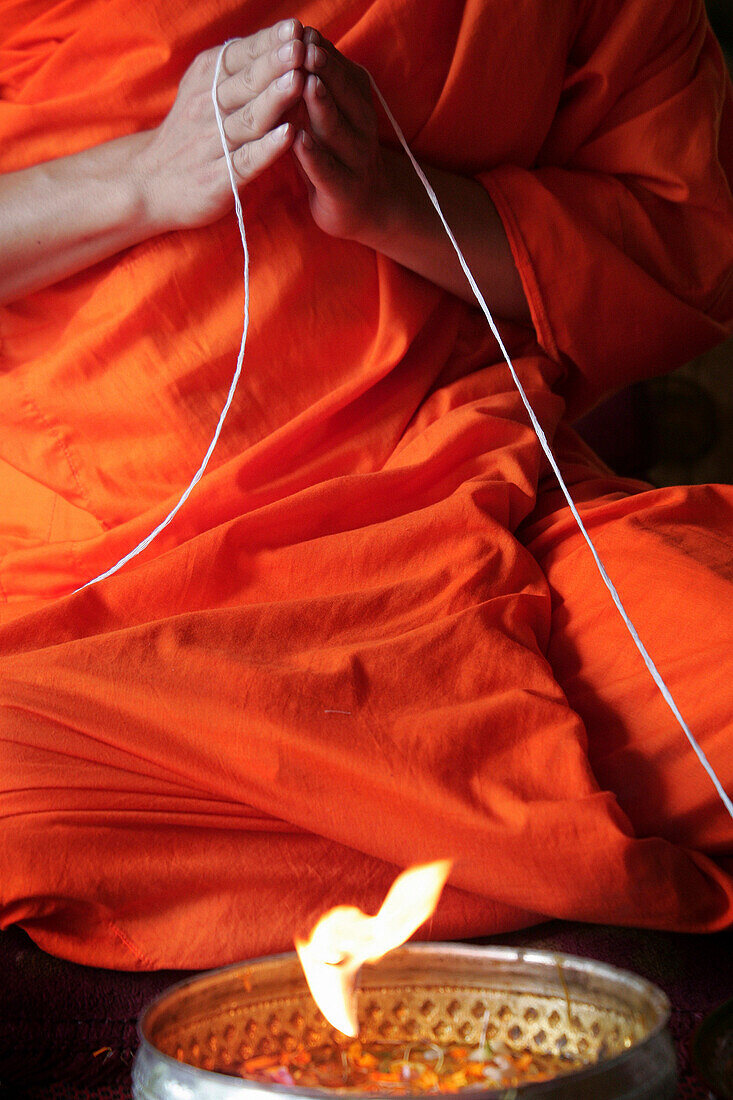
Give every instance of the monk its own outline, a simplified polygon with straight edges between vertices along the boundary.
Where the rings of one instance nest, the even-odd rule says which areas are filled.
[[[600,553],[640,634],[725,788],[732,791],[733,489],[724,485],[659,489],[615,476],[579,441],[570,421],[606,392],[674,366],[724,338],[733,325],[733,91],[700,1],[654,0],[314,0],[298,9],[251,0],[51,3],[3,2],[0,59],[0,540],[0,928],[19,923],[43,949],[78,962],[118,968],[207,967],[286,948],[327,907],[348,902],[374,912],[399,869],[440,856],[455,860],[450,883],[424,936],[453,939],[517,928],[551,917],[691,931],[719,930],[733,921],[733,823],[629,638],[550,472],[515,386],[434,211],[369,87],[372,74],[437,192]],[[225,40],[218,94],[251,250],[250,325],[241,381],[208,470],[173,522],[120,572],[88,586],[153,530],[175,505],[207,449],[231,383],[244,315],[241,244],[210,89]]]

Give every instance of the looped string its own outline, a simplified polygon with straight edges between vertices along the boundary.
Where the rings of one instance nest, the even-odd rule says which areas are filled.
[[[550,464],[577,525],[586,541],[602,580],[653,680],[711,780],[728,813],[733,819],[733,803],[681,714],[667,686],[632,623],[589,535],[568,489],[545,435],[521,383],[483,295],[479,288],[442,210],[434,190],[409,147],[403,133],[370,73],[371,86],[440,219],[474,295],[498,343],[544,453]],[[112,575],[148,546],[159,533],[171,522],[203,475],[218,439],[240,377],[249,322],[249,257],[238,189],[216,93],[225,50],[233,39],[222,46],[218,56],[212,88],[212,97],[218,129],[229,174],[244,253],[244,281],[245,295],[243,333],[235,371],[226,401],[209,447],[199,468],[177,503],[160,524],[137,546],[112,567],[77,590],[81,590]]]

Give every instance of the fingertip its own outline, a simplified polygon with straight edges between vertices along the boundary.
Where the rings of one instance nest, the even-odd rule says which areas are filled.
[[[314,185],[310,174],[316,172],[312,160],[304,146],[302,139],[302,130],[297,136],[291,148],[294,164],[301,179],[305,184],[309,191],[313,190]]]
[[[319,44],[320,40],[320,36],[316,29],[311,26],[307,26],[304,30],[303,36],[303,40],[306,45],[310,44],[315,45]]]
[[[270,132],[269,137],[270,141],[277,145],[285,145],[288,141],[292,141],[293,135],[293,127],[291,123],[285,122]]]
[[[329,95],[328,90],[324,82],[316,75],[311,73],[306,77],[303,89],[303,95],[309,106],[309,109],[313,109],[317,103],[322,106]]]
[[[305,46],[305,56],[304,65],[311,71],[319,70],[325,68],[328,61],[328,54],[322,47],[308,42]]]
[[[303,24],[296,18],[289,18],[278,24],[277,33],[280,40],[287,42],[294,38],[301,39],[303,34]]]
[[[296,128],[290,123],[286,123],[285,126],[284,136],[281,140],[281,148],[283,152],[292,148],[295,142],[297,134]]]
[[[314,145],[312,137],[304,129],[297,132],[291,147],[296,162],[306,177],[308,174],[308,169],[312,167],[312,160],[311,155],[314,149]]]

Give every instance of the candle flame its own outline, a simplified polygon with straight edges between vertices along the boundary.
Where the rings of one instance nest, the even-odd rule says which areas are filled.
[[[327,1020],[342,1033],[355,1036],[358,1030],[355,988],[356,974],[364,962],[376,960],[408,939],[433,913],[452,866],[450,859],[409,868],[395,880],[377,914],[370,917],[354,906],[339,906],[329,911],[318,921],[307,941],[296,938],[295,944],[308,985],[316,1003]]]

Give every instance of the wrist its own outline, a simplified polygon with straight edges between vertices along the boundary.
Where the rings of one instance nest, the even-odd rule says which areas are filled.
[[[403,230],[410,213],[410,175],[415,173],[403,153],[383,146],[381,150],[382,167],[379,184],[375,187],[369,212],[354,239],[373,250],[389,254],[394,243]]]
[[[86,175],[89,182],[89,198],[97,207],[101,231],[110,241],[118,242],[118,248],[127,247],[164,231],[169,227],[163,223],[156,203],[147,166],[150,134],[145,131],[121,137],[92,148],[81,155],[86,158]]]
[[[127,178],[135,218],[141,229],[141,238],[155,236],[175,228],[170,212],[166,207],[159,183],[160,171],[155,158],[155,146],[157,130],[139,132],[123,140],[130,143],[123,153],[128,157]]]

